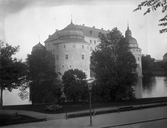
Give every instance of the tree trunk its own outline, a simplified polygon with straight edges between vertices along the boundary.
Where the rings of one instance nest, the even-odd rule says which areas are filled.
[[[0,104],[0,108],[2,108],[3,104],[3,89],[1,89],[1,93]]]

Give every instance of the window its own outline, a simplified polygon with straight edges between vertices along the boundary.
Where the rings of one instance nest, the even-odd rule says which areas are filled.
[[[93,50],[91,46],[90,48],[91,52]]]
[[[83,50],[84,49],[84,45],[82,45]]]
[[[64,45],[64,48],[66,48],[66,45]]]
[[[59,59],[57,54],[57,61]]]
[[[68,59],[68,54],[66,54],[65,57],[65,59]]]
[[[96,44],[96,40],[94,40],[94,44]]]
[[[74,43],[73,48],[75,48],[75,44]]]
[[[58,50],[58,46],[57,44],[57,48]]]
[[[140,58],[138,56],[138,61],[140,61]]]
[[[92,40],[90,40],[90,43],[92,43]]]
[[[82,59],[84,59],[84,54],[82,54]]]

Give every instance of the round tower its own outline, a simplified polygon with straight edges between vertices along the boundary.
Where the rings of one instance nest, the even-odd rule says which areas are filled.
[[[142,65],[141,61],[142,51],[138,46],[137,40],[136,39],[132,37],[132,33],[130,29],[129,28],[129,24],[125,33],[125,37],[128,42],[131,49],[132,54],[135,56],[136,61],[137,65],[137,69],[138,77],[142,77]]]
[[[68,26],[61,30],[56,32],[57,38],[54,40],[52,40],[53,45],[54,49],[55,60],[56,72],[61,72],[59,73],[64,74],[64,72],[69,70],[70,69],[77,69],[82,70],[86,74],[89,79],[90,75],[90,54],[89,43],[86,42],[84,38],[85,38],[82,31],[75,25],[71,22]]]

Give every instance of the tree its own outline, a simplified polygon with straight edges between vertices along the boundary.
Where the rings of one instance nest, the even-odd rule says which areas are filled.
[[[134,57],[130,50],[129,45],[125,38],[124,39],[120,31],[116,28],[114,28],[109,34],[105,35],[104,34],[100,34],[101,43],[99,44],[93,52],[91,56],[92,71],[95,73],[96,83],[97,90],[100,90],[97,95],[100,95],[101,98],[106,101],[116,100],[117,101],[134,97],[134,96],[132,85],[133,87],[136,83],[137,77],[136,69],[137,65]]]
[[[55,92],[57,93],[60,92],[61,84],[60,80],[59,80],[57,75],[55,72],[55,62],[54,55],[50,52],[44,48],[42,49],[37,49],[33,51],[32,51],[31,55],[28,55],[27,59],[28,71],[29,69],[28,80],[31,82],[29,83],[30,89],[30,98],[32,102],[32,104],[37,103],[47,103],[54,102],[57,95]],[[57,98],[59,98],[58,96]]]
[[[3,103],[3,90],[8,89],[6,90],[12,91],[12,89],[16,89],[20,86],[24,84],[26,81],[26,74],[27,68],[25,64],[25,63],[22,62],[22,60],[18,60],[17,58],[13,58],[13,54],[14,56],[19,50],[19,46],[12,47],[14,46],[7,44],[3,43],[5,42],[0,41],[0,49],[1,47],[0,54],[0,80],[1,98],[1,107]]]
[[[164,75],[167,76],[167,61],[163,61],[161,65],[161,67],[162,67],[164,71]]]
[[[66,71],[62,77],[63,83],[65,88],[64,89],[66,97],[67,100],[75,102],[75,103],[80,101],[81,100],[87,100],[88,98],[88,87],[86,85],[86,80],[85,82],[86,76],[86,75],[83,71],[76,69],[73,69]]]
[[[166,14],[165,15],[166,16],[162,17],[159,21],[160,21],[159,27],[160,26],[166,27],[167,25],[167,16],[166,11],[167,13],[167,0],[146,0],[144,1],[140,4],[138,6],[134,11],[140,10],[144,7],[147,8],[147,9],[144,14],[145,15],[151,12],[151,11],[155,11],[159,8],[160,8],[162,9],[162,13]],[[160,32],[161,33],[167,32],[167,28],[163,28],[165,29],[161,29]]]
[[[153,68],[155,59],[153,57],[152,59],[150,55],[142,55],[142,71],[144,76],[147,75],[152,75]]]

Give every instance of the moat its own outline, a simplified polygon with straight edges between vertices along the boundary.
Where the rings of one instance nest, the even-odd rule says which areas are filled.
[[[159,97],[166,97],[167,95],[167,78],[165,77],[153,77],[146,80],[144,78],[143,81],[140,86],[142,87],[141,96],[142,98]],[[3,105],[10,105],[27,104],[31,104],[31,103],[28,99],[24,100],[21,99],[18,95],[20,91],[18,89],[14,89],[12,92],[6,91],[4,91],[4,96]]]

